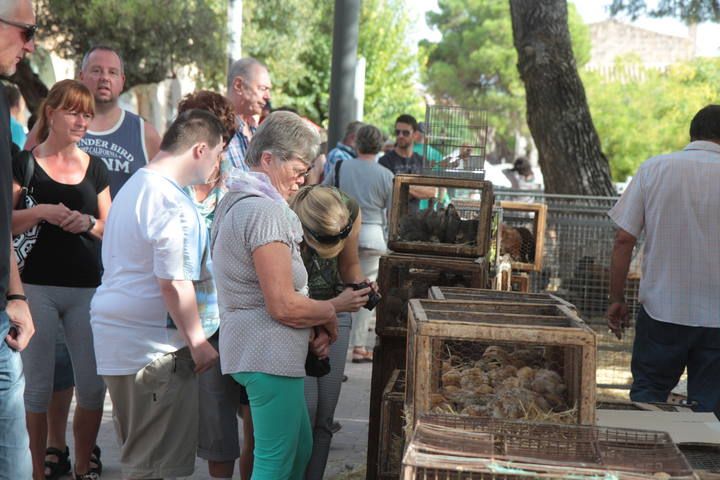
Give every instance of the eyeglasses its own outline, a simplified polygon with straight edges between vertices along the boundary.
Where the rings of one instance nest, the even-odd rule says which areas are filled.
[[[311,165],[310,167],[306,169],[301,171],[295,170],[292,172],[295,174],[296,178],[307,178],[310,174],[312,170],[313,166]]]
[[[410,136],[412,133],[412,131],[408,130],[395,129],[395,135],[398,136]]]
[[[34,38],[36,31],[37,33],[38,26],[33,24],[29,24],[17,22],[12,21],[0,18],[0,23],[3,23],[21,29],[26,44]]]

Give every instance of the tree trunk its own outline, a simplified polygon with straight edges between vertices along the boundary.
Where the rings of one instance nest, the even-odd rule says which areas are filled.
[[[567,20],[567,0],[509,0],[512,20],[514,44],[518,54],[518,69],[526,89],[527,113],[528,124],[539,153],[539,162],[543,173],[546,192],[585,195],[615,195],[607,159],[602,152],[598,136],[592,121],[582,83],[579,77],[571,46]]]
[[[27,107],[31,114],[36,113],[42,101],[47,96],[49,91],[47,87],[32,70],[27,59],[24,59],[18,63],[16,72],[8,80],[17,85],[26,103]]]

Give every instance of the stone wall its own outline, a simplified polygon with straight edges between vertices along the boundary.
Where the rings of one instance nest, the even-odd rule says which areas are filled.
[[[634,54],[638,56],[645,68],[653,68],[663,70],[673,63],[689,60],[695,56],[695,38],[673,36],[658,33],[621,22],[613,18],[605,21],[589,24],[591,39],[591,59],[585,67],[590,70],[597,70],[604,72],[614,67],[616,57]]]

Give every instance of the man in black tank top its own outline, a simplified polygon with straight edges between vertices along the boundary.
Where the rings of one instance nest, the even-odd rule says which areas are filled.
[[[122,59],[115,50],[104,46],[95,46],[88,51],[83,58],[79,78],[91,91],[95,100],[95,115],[90,123],[87,133],[77,145],[87,153],[101,158],[107,166],[110,177],[110,189],[112,198],[136,170],[147,164],[159,150],[160,137],[154,127],[137,115],[123,109],[119,105],[119,97],[123,90],[125,78]],[[36,129],[29,135],[24,149],[28,150],[36,145]]]

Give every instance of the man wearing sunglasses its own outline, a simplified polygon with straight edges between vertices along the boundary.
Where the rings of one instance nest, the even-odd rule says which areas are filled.
[[[400,174],[418,174],[422,173],[423,165],[423,160],[422,156],[413,151],[415,133],[418,129],[418,122],[414,117],[408,114],[403,114],[396,119],[395,126],[395,132],[396,140],[395,147],[386,154],[379,160],[379,164],[391,170],[395,175]],[[421,205],[420,200],[423,199],[434,198],[437,194],[437,189],[433,187],[411,186],[409,192],[412,198],[409,206],[411,211],[419,209]]]
[[[11,238],[12,187],[11,182],[13,176],[11,171],[12,157],[10,115],[4,92],[0,85],[0,207],[2,211],[0,218],[0,252],[4,252],[0,257],[0,479],[31,479],[32,471],[23,397],[25,384],[19,352],[25,348],[34,332],[34,328],[17,269]],[[8,76],[15,73],[18,62],[28,53],[34,52],[33,38],[36,30],[33,8],[30,0],[0,1],[0,75]]]

